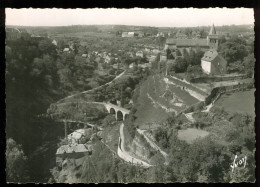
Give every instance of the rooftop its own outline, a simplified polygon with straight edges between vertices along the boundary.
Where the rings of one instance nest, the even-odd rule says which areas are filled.
[[[57,149],[56,155],[57,154],[73,153],[79,153],[88,152],[92,150],[92,149],[91,145],[83,144],[70,144],[68,145],[63,145]]]
[[[166,40],[166,44],[172,44],[178,46],[208,46],[207,39],[174,39],[170,38]]]

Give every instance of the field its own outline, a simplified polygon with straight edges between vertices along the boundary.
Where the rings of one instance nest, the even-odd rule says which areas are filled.
[[[197,138],[201,137],[202,138],[208,135],[209,133],[206,131],[193,128],[189,128],[185,130],[179,130],[178,133],[178,138],[181,140],[183,140],[190,144],[191,143]]]
[[[173,84],[169,84],[164,81],[164,77],[160,77],[158,74],[154,76],[150,76],[141,86],[139,92],[139,94],[136,117],[137,116],[136,124],[139,125],[139,128],[146,129],[149,127],[152,128],[156,127],[161,122],[165,120],[170,116],[175,114],[195,103],[199,102],[197,99],[191,96],[185,91],[180,88],[180,87]]]
[[[223,107],[227,112],[234,113],[246,113],[251,115],[255,115],[255,109],[254,105],[255,103],[255,99],[254,95],[255,89],[252,89],[248,91],[243,91],[237,92],[230,94],[225,94],[221,96],[219,100],[216,101],[215,106],[219,107]]]

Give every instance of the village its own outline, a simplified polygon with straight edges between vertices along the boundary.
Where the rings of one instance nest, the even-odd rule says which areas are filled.
[[[120,167],[133,168],[140,173],[145,173],[157,167],[168,167],[177,162],[173,155],[182,150],[188,151],[184,147],[191,147],[203,143],[204,147],[193,149],[203,149],[208,146],[206,142],[212,142],[217,146],[226,146],[228,151],[234,153],[238,151],[242,152],[244,148],[238,146],[237,140],[230,126],[236,126],[239,120],[246,120],[251,124],[255,115],[252,102],[254,97],[254,63],[253,48],[254,34],[251,26],[236,32],[223,31],[222,27],[215,27],[213,23],[208,29],[195,28],[165,29],[157,30],[132,26],[126,29],[114,26],[103,26],[98,29],[90,27],[90,31],[72,32],[68,34],[64,31],[54,30],[44,31],[12,27],[6,27],[6,42],[7,59],[12,58],[17,41],[25,43],[35,56],[30,74],[32,79],[41,80],[53,90],[56,86],[58,90],[50,92],[56,97],[49,104],[45,111],[41,110],[35,112],[36,119],[56,124],[55,132],[59,132],[56,138],[55,151],[55,165],[52,163],[50,182],[77,182],[88,181],[95,182],[102,171],[101,163],[111,164],[113,171],[107,173],[117,172],[117,177],[107,176],[108,181],[117,181],[120,176]],[[96,157],[101,154],[103,156],[99,163]],[[16,54],[18,59],[24,59],[23,55]],[[75,26],[79,31],[85,27]],[[247,147],[246,151],[251,153],[252,149]],[[190,180],[198,180],[198,178],[189,177]],[[143,179],[134,176],[136,181]],[[245,139],[250,142],[249,137],[245,135]],[[9,80],[16,82],[14,78]]]

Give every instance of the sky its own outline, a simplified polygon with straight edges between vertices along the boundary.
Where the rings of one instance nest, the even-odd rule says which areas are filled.
[[[6,25],[35,26],[57,26],[80,25],[106,25],[104,24],[118,25],[153,26],[158,27],[185,27],[208,26],[213,24],[217,26],[227,25],[254,24],[254,14],[253,9],[243,8],[227,9],[229,8],[214,8],[202,9],[186,8],[182,9],[174,8],[170,9],[166,8],[160,9],[143,9],[139,8],[129,9],[118,9],[114,8],[106,9],[34,9],[14,9],[6,8]]]

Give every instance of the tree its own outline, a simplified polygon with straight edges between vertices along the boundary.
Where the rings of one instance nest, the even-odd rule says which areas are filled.
[[[15,141],[11,138],[8,138],[6,144],[7,144],[6,151],[6,167],[7,181],[10,182],[27,182],[29,178],[28,176],[27,163],[27,158],[24,153],[21,147],[21,145],[17,145]]]
[[[254,76],[254,72],[255,60],[253,52],[252,54],[251,54],[244,58],[243,63],[243,64],[245,68],[245,73],[249,76],[247,77],[251,77]]]
[[[176,59],[175,62],[169,71],[173,71],[172,70],[176,73],[182,73],[186,71],[187,67],[187,62],[182,58],[180,57]]]

